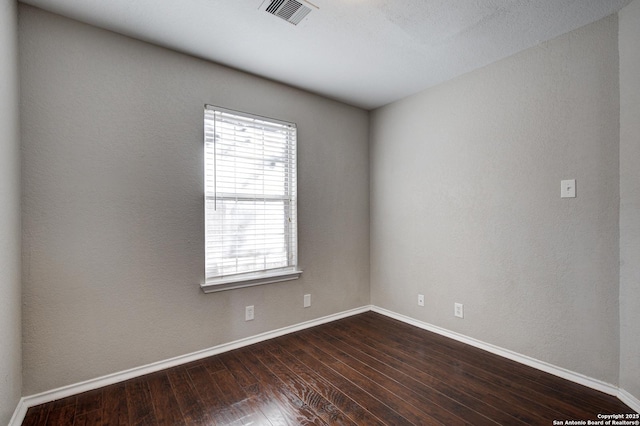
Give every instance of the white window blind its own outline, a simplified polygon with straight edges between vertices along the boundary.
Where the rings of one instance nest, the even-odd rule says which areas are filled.
[[[297,269],[297,217],[296,146],[297,130],[294,124],[206,105],[205,110],[204,126],[205,152],[205,206],[206,282],[203,288],[206,292],[298,278],[300,273]]]

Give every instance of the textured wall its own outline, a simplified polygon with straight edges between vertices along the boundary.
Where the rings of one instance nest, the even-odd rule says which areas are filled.
[[[615,15],[441,85],[372,112],[370,132],[371,208],[371,303],[616,385],[618,381],[619,336],[618,331],[618,181],[619,109],[617,23]],[[560,180],[577,178],[578,198],[560,199]],[[465,319],[454,318],[453,302],[464,303]],[[425,293],[426,307],[417,307],[417,293]]]
[[[640,51],[638,47],[640,42],[640,0],[636,0],[619,13],[620,88],[620,312],[620,335],[621,345],[620,386],[640,401],[640,307],[638,303],[640,298],[640,161]]]
[[[22,90],[24,245],[24,382],[26,395],[183,354],[356,307],[369,304],[368,135],[368,112],[99,29],[26,6],[20,6],[20,35]],[[207,103],[295,122],[299,125],[299,258],[304,273],[301,280],[205,295],[199,287],[204,275],[203,232],[203,105]],[[244,306],[254,304],[256,321],[244,322]],[[312,293],[313,306],[307,310],[302,307],[304,293]]]
[[[22,381],[21,360],[21,323],[20,248],[20,158],[18,127],[18,90],[17,17],[16,2],[12,0],[0,0],[0,424],[7,424],[21,396]]]

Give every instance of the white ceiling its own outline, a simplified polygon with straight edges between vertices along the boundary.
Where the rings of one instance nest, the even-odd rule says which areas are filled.
[[[614,13],[631,0],[312,0],[317,7],[297,26],[258,9],[264,0],[21,0],[28,4],[91,24],[281,82],[367,109],[378,107],[488,64]]]

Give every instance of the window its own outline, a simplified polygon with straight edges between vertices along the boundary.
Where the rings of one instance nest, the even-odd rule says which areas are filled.
[[[297,130],[294,124],[206,105],[204,120],[205,168],[205,246],[206,269],[205,282],[202,286],[205,293],[299,278],[301,272],[297,267],[297,233],[296,144]]]

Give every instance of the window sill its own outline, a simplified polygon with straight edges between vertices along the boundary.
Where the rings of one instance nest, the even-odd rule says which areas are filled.
[[[254,286],[298,279],[303,272],[299,270],[289,270],[287,271],[280,271],[272,273],[254,274],[241,277],[216,279],[201,284],[201,288],[204,293],[211,293],[234,289]]]

